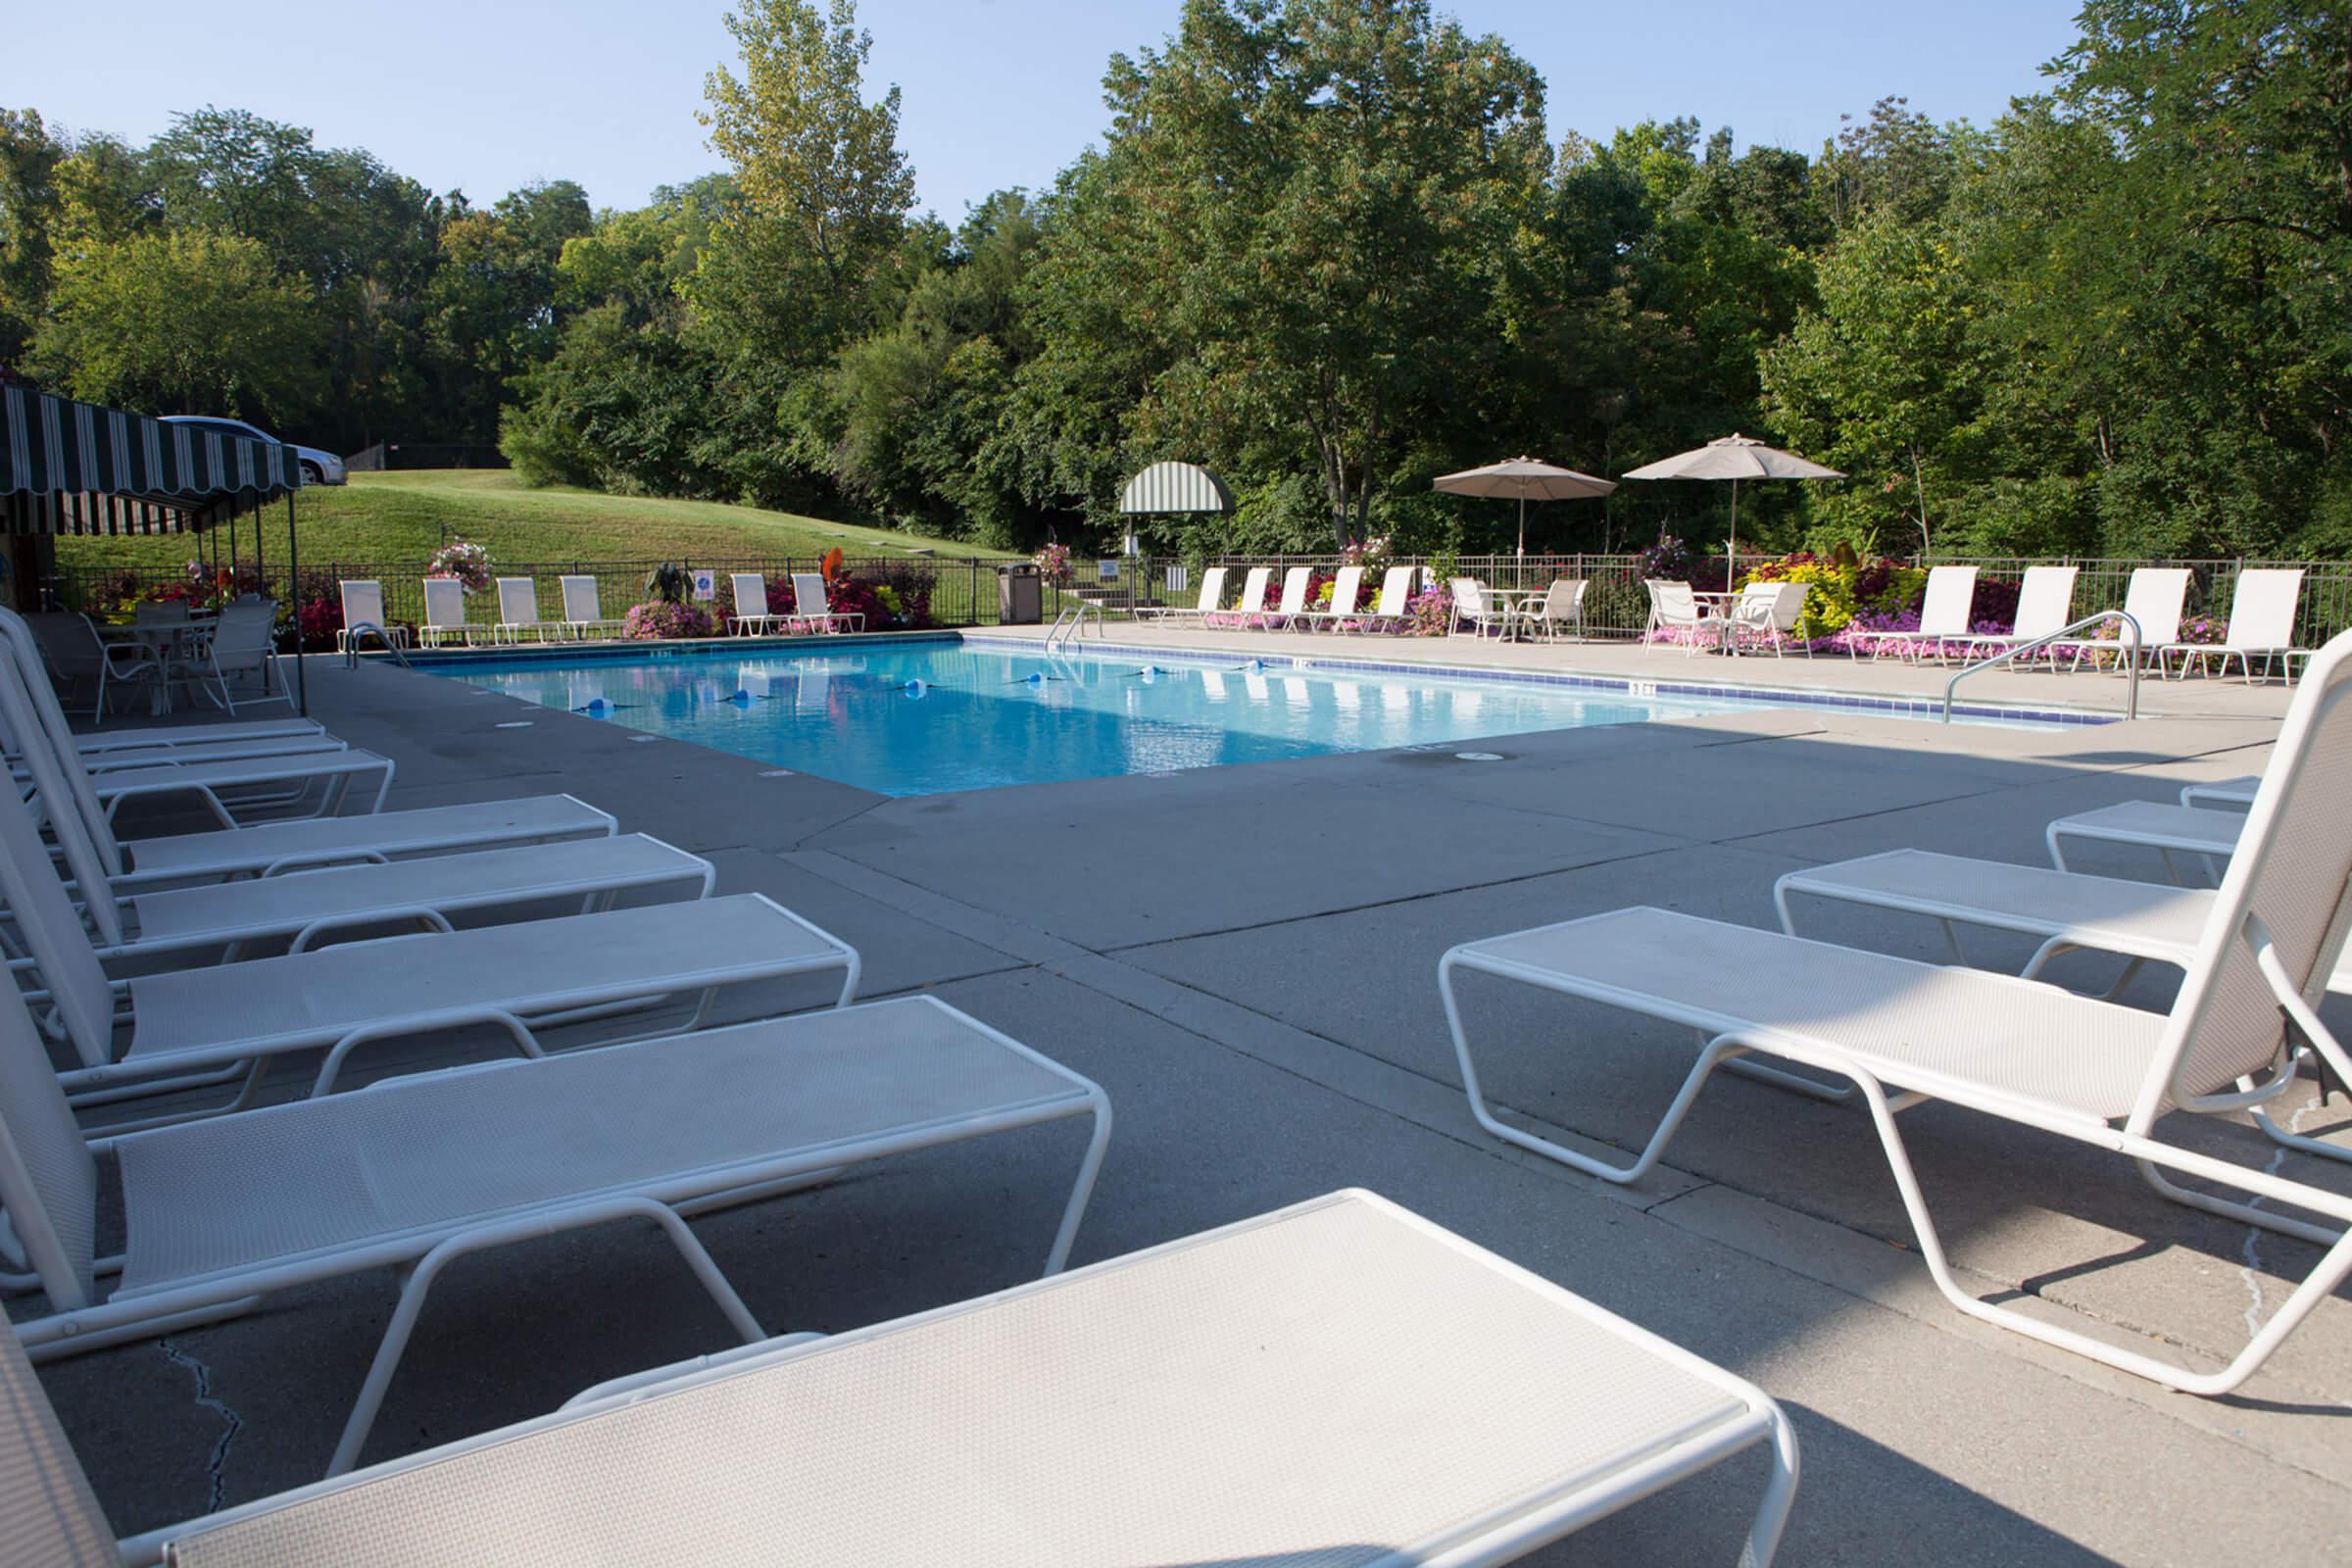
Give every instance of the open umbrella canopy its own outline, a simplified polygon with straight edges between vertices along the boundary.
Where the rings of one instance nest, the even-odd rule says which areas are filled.
[[[1438,491],[1485,497],[1514,498],[1520,501],[1519,554],[1524,554],[1525,503],[1529,500],[1552,500],[1606,496],[1616,488],[1615,482],[1523,457],[1438,477],[1432,483]]]
[[[1626,472],[1627,479],[1652,480],[1677,478],[1722,480],[1773,478],[1814,479],[1846,477],[1843,473],[1737,433]]]
[[[1643,480],[1681,479],[1727,480],[1732,483],[1730,537],[1726,543],[1727,588],[1737,587],[1739,573],[1737,559],[1738,485],[1742,479],[1805,479],[1843,478],[1846,474],[1737,433],[1626,472],[1624,478]]]

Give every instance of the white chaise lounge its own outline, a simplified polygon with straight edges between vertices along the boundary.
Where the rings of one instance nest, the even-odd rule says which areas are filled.
[[[2004,975],[1941,967],[1651,908],[1625,909],[1454,948],[1440,963],[1440,990],[1474,1115],[1494,1136],[1613,1183],[1640,1181],[1654,1165],[1716,1066],[1758,1053],[1850,1079],[1868,1106],[1932,1278],[1962,1312],[2181,1391],[2215,1396],[2235,1390],[2352,1270],[2352,1199],[2264,1166],[2185,1148],[2158,1135],[2169,1114],[2225,1116],[2269,1102],[2295,1083],[2295,1053],[2306,1046],[2349,1078],[2352,1064],[2313,1005],[2342,956],[2352,854],[2352,638],[2346,633],[2314,657],[2169,1014],[2151,1013]],[[1930,1099],[2124,1156],[2165,1197],[2229,1219],[2307,1240],[2323,1250],[2311,1270],[2228,1364],[2214,1371],[2164,1358],[2153,1337],[2131,1347],[1979,1298],[1953,1274],[1896,1124],[1898,1111]],[[1708,1041],[1645,1148],[1627,1163],[1565,1147],[1501,1119],[1488,1103],[1464,1024],[1455,982],[1462,973],[1487,974],[1693,1028]],[[2181,1187],[2177,1176],[2251,1197],[2246,1202]]]
[[[1220,608],[1228,568],[1220,565],[1207,568],[1203,571],[1197,602],[1194,606],[1140,606],[1130,612],[1138,619],[1163,619],[1181,616],[1191,617],[1204,625],[1206,616]]]
[[[781,1342],[699,1371],[118,1543],[29,1366],[0,1323],[0,1419],[20,1440],[0,1454],[0,1527],[41,1562],[251,1568],[260,1563],[413,1568],[449,1563],[622,1563],[710,1568],[751,1560],[809,1565],[961,1564],[976,1568],[1102,1568],[1105,1564],[1307,1563],[1493,1564],[1514,1560],[1753,1446],[1771,1453],[1761,1500],[1737,1556],[1754,1568],[1772,1563],[1797,1488],[1798,1447],[1787,1418],[1759,1389],[1371,1194],[1342,1193],[998,1294],[830,1338]],[[1639,1526],[1617,1549],[1661,1562],[1673,1554]],[[1476,1461],[1432,1463],[1441,1436],[1446,1447]]]

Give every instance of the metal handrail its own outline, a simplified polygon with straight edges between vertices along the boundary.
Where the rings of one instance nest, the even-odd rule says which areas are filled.
[[[2126,719],[2137,718],[2141,656],[2144,650],[2144,637],[2136,618],[2122,610],[2107,610],[2087,616],[2063,628],[1966,666],[1953,674],[1945,688],[1940,721],[1951,722],[1954,692],[1961,681],[1973,674],[2005,663],[2068,638],[2079,631],[2108,621],[2121,622],[2129,636],[2118,641],[2119,650],[2129,649]]]
[[[347,669],[357,669],[361,641],[366,634],[372,633],[404,669],[412,668],[403,652],[382,626],[370,621],[359,621],[346,628],[344,639],[344,650]]]
[[[1082,634],[1087,612],[1092,610],[1096,619],[1099,637],[1106,637],[1106,625],[1102,605],[1083,599],[1074,599],[1072,603],[1058,612],[1055,620],[1047,635],[1044,646],[1050,654],[1057,645],[1066,646]]]

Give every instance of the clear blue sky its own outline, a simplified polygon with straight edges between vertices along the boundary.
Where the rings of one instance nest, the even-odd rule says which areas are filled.
[[[655,184],[691,178],[717,166],[693,118],[706,71],[731,54],[717,0],[411,0],[399,6],[265,0],[220,6],[119,0],[110,5],[17,7],[0,59],[0,105],[36,108],[51,122],[146,140],[175,112],[215,103],[311,126],[325,145],[359,145],[435,189],[462,188],[479,204],[532,178],[574,177],[600,206],[637,206]],[[1498,32],[1545,77],[1551,137],[1690,113],[1739,138],[1810,150],[1884,94],[1904,94],[1927,115],[1987,122],[2040,83],[2039,67],[2071,40],[2077,0],[1982,0],[1935,7],[1912,0],[1820,0],[1805,7],[1697,0],[1596,4],[1586,0],[1458,0],[1447,9],[1473,30]],[[1180,13],[1175,0],[863,0],[859,21],[874,34],[871,80],[904,88],[903,142],[916,170],[921,202],[950,219],[998,186],[1043,186],[1105,126],[1099,81],[1110,53],[1157,43]]]

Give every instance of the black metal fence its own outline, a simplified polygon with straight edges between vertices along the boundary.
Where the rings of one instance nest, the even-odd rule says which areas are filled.
[[[512,465],[496,444],[433,442],[378,442],[347,457],[346,467],[354,472],[445,468],[506,468]]]
[[[1974,564],[1984,582],[2015,583],[2031,565],[2067,564],[2078,567],[2073,613],[2079,617],[2122,606],[2132,569],[2144,566],[2185,567],[2191,573],[2187,614],[2227,618],[2238,572],[2277,565],[2304,572],[2297,626],[2298,645],[2311,648],[2352,625],[2352,562],[2140,561],[2116,559],[1937,558],[1929,564]],[[1411,565],[1430,575],[1469,576],[1496,588],[1531,592],[1560,577],[1586,579],[1585,626],[1591,634],[1634,636],[1642,631],[1649,612],[1638,556],[1586,554],[1546,556],[1394,557],[1367,566],[1363,588],[1368,603],[1388,565]],[[1049,622],[1072,595],[1096,603],[1114,620],[1138,608],[1194,607],[1205,567],[1226,565],[1225,602],[1234,603],[1250,566],[1271,567],[1270,603],[1288,567],[1300,564],[1328,574],[1338,566],[1334,556],[1183,560],[1161,557],[1073,559],[1063,582],[1045,582],[1043,615]],[[890,587],[915,622],[949,628],[999,624],[998,559],[897,556],[845,561],[848,574],[871,585]],[[270,564],[265,590],[284,602],[333,601],[339,580],[366,579],[381,583],[388,617],[414,624],[423,620],[423,576],[417,562],[305,564],[299,594],[291,593],[282,565]],[[498,563],[497,575],[532,578],[542,618],[563,619],[562,575],[594,576],[604,616],[616,619],[648,594],[645,580],[660,561]],[[172,571],[75,566],[60,568],[57,590],[68,607],[106,612],[160,585],[183,580]],[[757,572],[770,580],[819,569],[813,556],[689,559],[682,565],[713,574],[713,609],[732,603],[728,579],[734,572]],[[486,626],[498,620],[496,592],[492,589],[468,597],[468,620]],[[1780,558],[1762,553],[1740,558],[1742,571]]]

